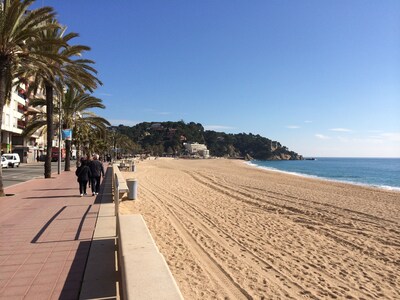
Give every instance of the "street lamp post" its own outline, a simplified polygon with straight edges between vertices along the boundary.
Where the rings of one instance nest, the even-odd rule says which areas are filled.
[[[62,160],[61,153],[61,140],[62,142],[61,135],[61,124],[62,120],[61,109],[61,95],[59,98],[59,121],[58,132],[59,130],[58,139],[58,174],[62,173],[61,172],[61,158]]]

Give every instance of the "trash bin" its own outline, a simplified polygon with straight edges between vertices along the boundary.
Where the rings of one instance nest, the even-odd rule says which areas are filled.
[[[127,185],[129,190],[128,195],[128,199],[131,200],[135,200],[137,197],[137,184],[138,184],[136,179],[135,178],[131,178],[126,180],[127,181]]]
[[[131,169],[132,172],[135,172],[136,166],[135,164],[132,164]]]

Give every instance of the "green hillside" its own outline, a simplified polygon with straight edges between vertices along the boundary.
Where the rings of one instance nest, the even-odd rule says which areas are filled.
[[[143,122],[131,127],[122,125],[113,127],[116,131],[127,136],[138,145],[141,152],[148,153],[159,156],[166,155],[185,155],[184,143],[195,143],[206,144],[211,156],[235,158],[241,158],[265,160],[294,160],[303,159],[302,156],[281,145],[280,143],[258,135],[242,133],[238,134],[227,134],[227,133],[204,130],[204,127],[199,123],[179,121],[180,122]]]

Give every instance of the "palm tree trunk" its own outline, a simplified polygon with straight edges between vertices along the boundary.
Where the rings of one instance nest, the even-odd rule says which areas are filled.
[[[66,152],[65,165],[65,167],[64,171],[70,171],[70,167],[71,153],[71,140],[65,140]]]
[[[5,102],[6,92],[6,78],[7,70],[6,63],[0,62],[0,133],[1,133],[2,120],[3,116],[3,110]],[[0,166],[0,197],[6,196],[5,195],[3,182],[2,173],[2,169]],[[0,138],[1,139],[2,138],[2,134],[0,134]],[[1,144],[1,140],[0,140],[0,144]]]
[[[53,87],[49,84],[45,84],[46,98],[46,106],[47,128],[47,142],[46,157],[44,169],[44,174],[45,178],[51,178],[51,160],[53,136],[54,136],[53,115],[54,108],[53,101]]]

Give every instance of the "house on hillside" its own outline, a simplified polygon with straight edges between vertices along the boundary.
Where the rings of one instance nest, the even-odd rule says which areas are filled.
[[[165,129],[164,128],[161,123],[153,123],[152,125],[151,123],[150,129],[153,130],[161,131]]]
[[[208,150],[206,145],[205,144],[193,143],[185,143],[184,145],[189,154],[193,156],[199,156],[204,158],[208,158],[210,156],[209,154],[209,150]]]

